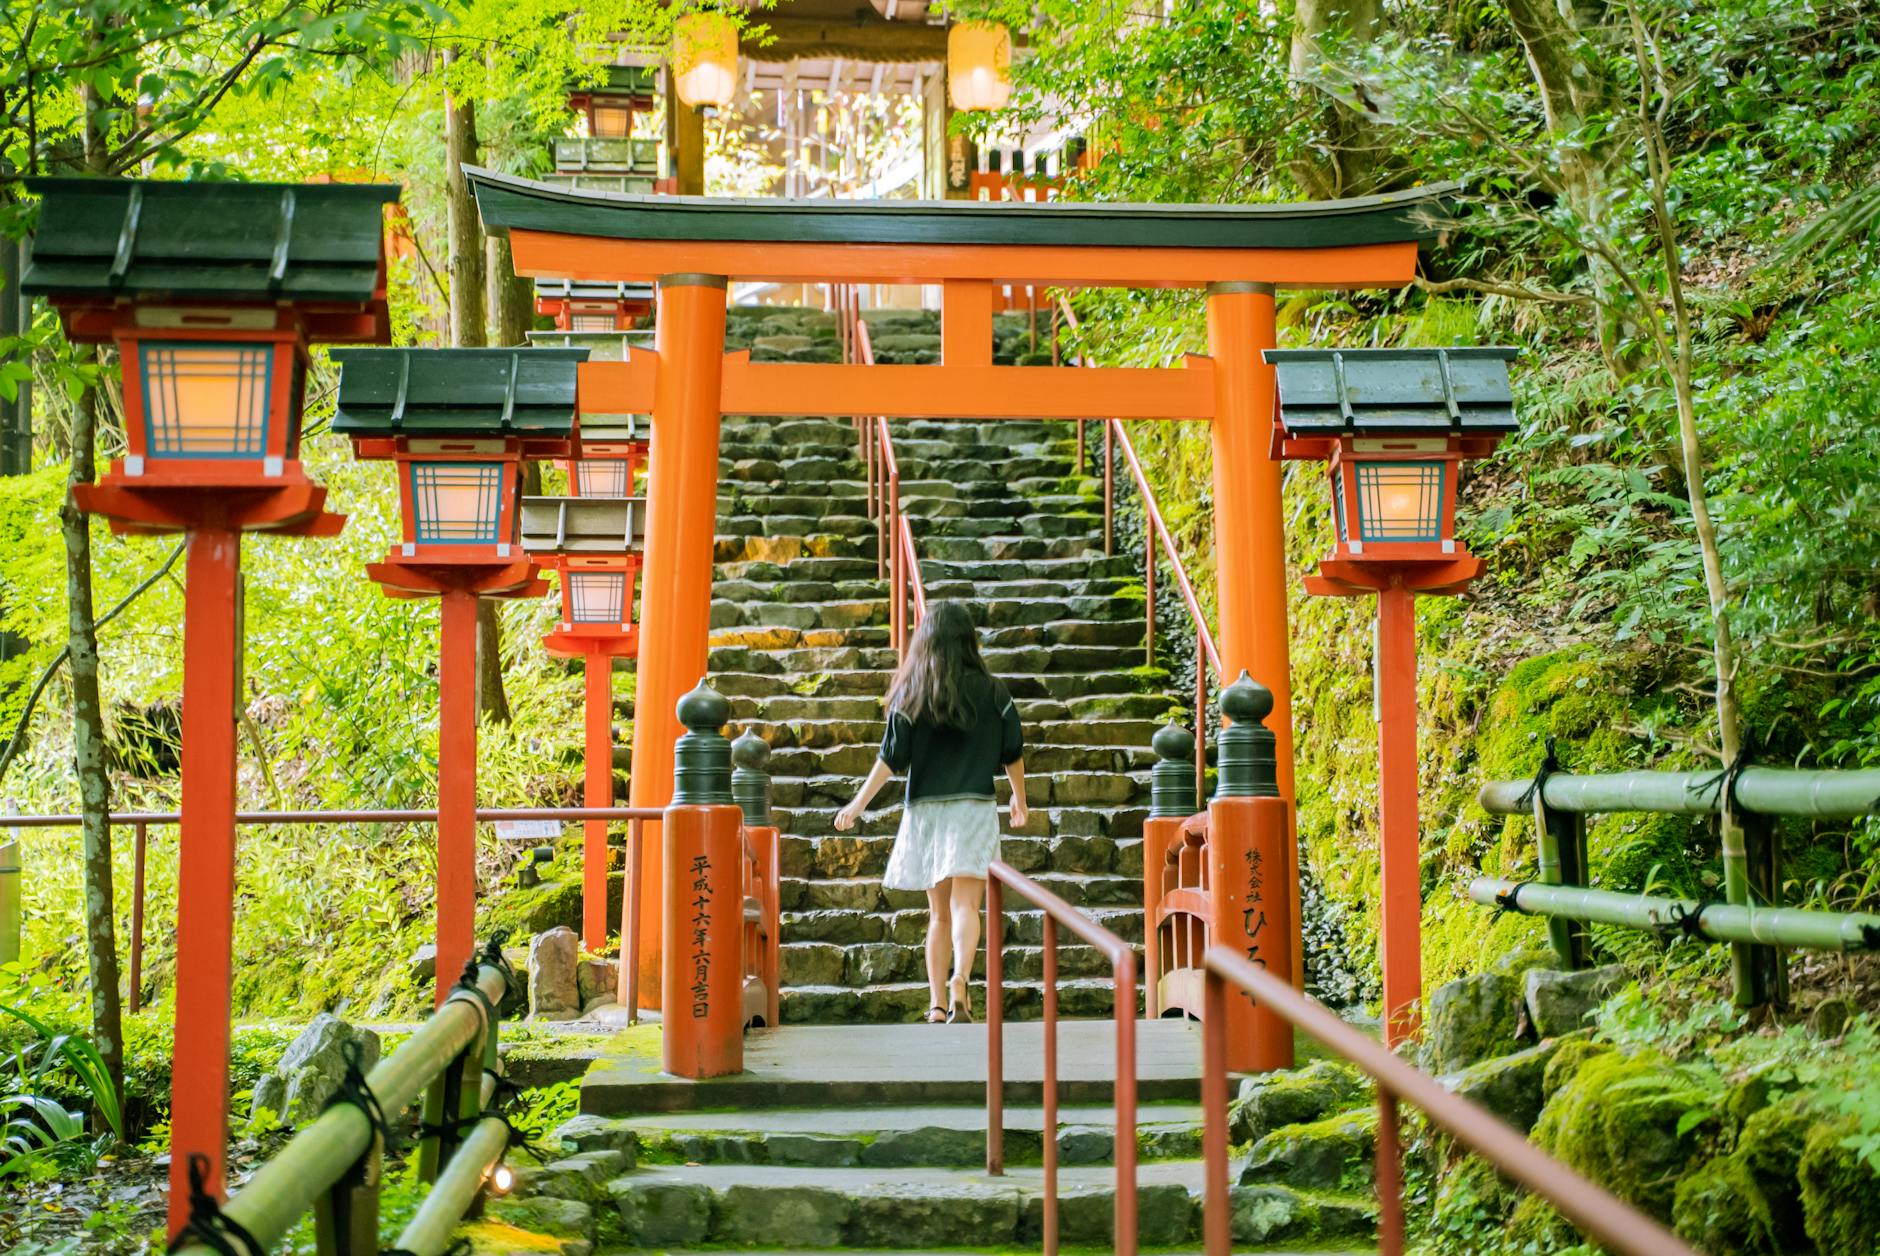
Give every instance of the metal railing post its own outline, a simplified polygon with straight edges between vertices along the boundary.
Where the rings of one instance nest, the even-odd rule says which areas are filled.
[[[1145,526],[1145,666],[1154,667],[1156,659],[1155,643],[1156,546],[1153,526]],[[1202,660],[1197,659],[1198,665],[1202,665]]]
[[[1042,1112],[1043,1135],[1042,1144],[1044,1195],[1042,1203],[1042,1247],[1047,1256],[1053,1256],[1058,1250],[1058,1094],[1057,971],[1056,922],[1047,912],[1042,919],[1042,1015],[1043,1049]]]
[[[1378,1229],[1379,1256],[1400,1256],[1404,1246],[1405,1230],[1402,1195],[1402,1156],[1400,1116],[1396,1098],[1380,1085],[1376,1090],[1379,1113],[1375,1152],[1375,1175],[1379,1206]]]
[[[1205,1256],[1231,1256],[1232,1241],[1229,1184],[1229,1087],[1227,1073],[1227,993],[1225,981],[1215,972],[1204,969],[1202,1030],[1203,1060],[1200,1097],[1203,1114],[1203,1235]]]
[[[132,910],[129,971],[128,1010],[133,1014],[140,1012],[145,920],[147,837],[147,824],[138,821],[134,826]],[[0,942],[0,962],[5,962],[4,944]],[[7,861],[0,854],[0,866]]]
[[[21,883],[23,875],[19,843],[15,838],[0,844],[0,964],[15,962],[20,956],[21,922]]]
[[[1002,1176],[1004,1171],[1003,1087],[1004,1083],[1003,944],[1005,919],[1003,911],[1003,887],[997,879],[988,877],[986,894],[987,915],[986,1006],[988,1074],[986,1096],[987,1118],[986,1166],[989,1176]]]
[[[1114,548],[1114,439],[1113,431],[1116,419],[1103,421],[1103,495],[1104,505],[1103,528],[1103,551],[1106,558],[1112,556]]]

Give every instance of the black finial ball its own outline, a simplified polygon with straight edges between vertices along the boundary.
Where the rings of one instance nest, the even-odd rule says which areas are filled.
[[[767,742],[748,729],[731,743],[731,760],[735,767],[749,771],[764,771],[771,753]]]
[[[1171,721],[1155,732],[1152,738],[1152,747],[1160,759],[1185,762],[1192,759],[1195,747],[1195,738],[1191,732]]]
[[[676,714],[682,724],[693,731],[714,732],[722,727],[729,717],[729,701],[701,680],[699,685],[682,697],[676,705]]]
[[[1271,691],[1251,678],[1249,673],[1243,670],[1237,679],[1222,692],[1219,707],[1225,716],[1238,723],[1260,723],[1272,712],[1275,700]]]

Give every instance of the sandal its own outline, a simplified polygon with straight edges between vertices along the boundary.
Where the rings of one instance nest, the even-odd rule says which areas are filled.
[[[946,1023],[949,1018],[946,1008],[937,1004],[930,1007],[923,1019],[924,1023],[933,1024]]]
[[[947,1012],[946,1023],[951,1024],[957,1019],[962,1019],[967,1023],[973,1023],[973,1019],[967,980],[963,978],[955,978],[948,983],[952,1006]]]

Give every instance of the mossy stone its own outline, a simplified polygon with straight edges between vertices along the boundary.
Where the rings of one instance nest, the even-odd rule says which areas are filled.
[[[1251,1150],[1238,1178],[1242,1185],[1281,1183],[1294,1187],[1328,1189],[1368,1182],[1373,1173],[1378,1115],[1376,1109],[1361,1109],[1307,1124],[1284,1126],[1261,1139]]]
[[[1578,1035],[1563,1038],[1544,1071],[1542,1079],[1542,1100],[1544,1104],[1572,1079],[1586,1062],[1613,1050],[1607,1044],[1595,1042],[1588,1031]]]
[[[1737,1253],[1743,1256],[1775,1256],[1795,1249],[1778,1247],[1773,1237],[1774,1223],[1767,1203],[1744,1162],[1735,1155],[1714,1157],[1683,1177],[1676,1185],[1673,1206],[1673,1220],[1677,1232],[1704,1252]]]
[[[1670,1221],[1675,1182],[1684,1169],[1688,1153],[1677,1126],[1690,1106],[1684,1094],[1689,1084],[1657,1053],[1624,1054],[1614,1051],[1589,1058],[1545,1105],[1532,1133],[1535,1141],[1574,1169],[1664,1221]]]
[[[1817,1117],[1799,1096],[1755,1110],[1743,1122],[1737,1141],[1737,1152],[1768,1205],[1777,1250],[1784,1252],[1803,1250],[1807,1245],[1801,1184],[1797,1173]]]
[[[1358,1100],[1367,1087],[1349,1067],[1321,1060],[1300,1069],[1260,1075],[1245,1080],[1230,1113],[1230,1135],[1236,1144],[1255,1143],[1280,1127],[1311,1122]]]
[[[1798,1168],[1806,1234],[1822,1256],[1871,1256],[1880,1237],[1880,1175],[1841,1143],[1858,1129],[1854,1117],[1816,1124],[1808,1134]]]
[[[1453,1073],[1480,1061],[1516,1051],[1522,1022],[1522,997],[1520,985],[1509,977],[1493,973],[1482,973],[1447,983],[1433,993],[1430,1000],[1429,1046],[1437,1073]]]
[[[1533,1126],[1543,1107],[1543,1082],[1547,1067],[1561,1045],[1558,1039],[1550,1039],[1525,1050],[1480,1061],[1442,1080],[1455,1093],[1485,1108],[1509,1124],[1525,1132]]]

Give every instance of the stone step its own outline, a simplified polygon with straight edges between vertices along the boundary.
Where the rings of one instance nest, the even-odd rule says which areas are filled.
[[[1105,578],[1127,580],[1139,578],[1132,557],[1120,555],[1105,558],[1099,554],[1025,560],[1023,571],[1033,578],[1049,580],[1067,580]],[[924,581],[931,584],[949,581],[993,581],[1011,578],[1012,566],[1010,561],[977,559],[943,559],[937,556],[922,554],[921,567]]]
[[[1087,536],[1045,538],[1021,535],[1007,535],[976,537],[927,537],[917,539],[917,551],[922,557],[956,561],[1027,560],[1069,558],[1098,553],[1101,547],[1093,533]],[[862,540],[849,542],[859,546]]]
[[[992,632],[1011,627],[1044,627],[1045,644],[1107,644],[1136,646],[1136,658],[1141,658],[1143,603],[1140,597],[1110,595],[1088,597],[1017,599],[983,597],[964,602],[974,623]],[[871,589],[869,599],[841,601],[755,601],[716,596],[710,607],[713,627],[752,626],[810,628],[843,628],[887,625],[890,602]],[[1008,639],[988,639],[981,644],[989,648],[1013,647],[1034,642]],[[1060,624],[1076,624],[1060,633],[1054,630]],[[1099,625],[1115,629],[1106,633]]]
[[[774,579],[727,578],[721,573],[713,584],[713,599],[745,604],[783,603],[790,604],[879,599],[887,596],[886,582],[875,577],[873,564],[863,564],[866,574],[858,578],[834,579],[818,579],[802,574]]]
[[[727,626],[712,631],[710,665],[712,671],[760,671],[775,675],[808,674],[831,670],[893,670],[899,663],[894,651],[884,645],[864,646],[836,633],[852,630],[795,628],[778,626]],[[995,676],[1022,674],[1113,673],[1138,669],[1142,658],[1140,647],[1091,645],[990,646],[981,650],[986,666]],[[1153,719],[1167,707],[1167,702],[1126,704],[1106,713]],[[1158,684],[1166,682],[1166,674],[1157,669],[1144,669]]]
[[[1032,838],[1107,836],[1122,840],[1139,839],[1147,813],[1145,796],[1133,802],[1145,805],[1078,807],[1031,806],[1026,824],[1016,835]],[[812,839],[835,834],[832,823],[839,805],[825,798],[820,806],[803,803],[809,792],[801,779],[773,778],[773,809],[779,828],[785,833]],[[901,806],[877,802],[857,823],[850,836],[892,836],[899,828]],[[1006,836],[1015,836],[1008,826]]]
[[[857,987],[833,985],[785,985],[781,999],[781,1016],[783,1024],[905,1024],[920,1021],[929,1006],[929,990],[924,980],[887,983]],[[1057,1010],[1064,1018],[1091,1019],[1111,1017],[1114,995],[1111,979],[1105,978],[1064,978],[1057,985]],[[1043,1017],[1042,987],[1035,981],[1008,980],[1004,990],[1005,1017],[1011,1021],[1036,1021]],[[985,989],[981,982],[971,987],[974,1019],[984,1021]],[[1142,1011],[1140,989],[1136,998],[1138,1016]]]
[[[639,1141],[639,1163],[734,1164],[809,1167],[977,1167],[985,1164],[986,1112],[980,1105],[898,1105],[875,1107],[664,1113],[614,1119],[582,1118],[582,1127],[606,1126],[632,1132]],[[1194,1104],[1153,1102],[1137,1106],[1138,1154],[1141,1160],[1195,1159],[1201,1155],[1201,1109]],[[1108,1106],[1070,1105],[1058,1108],[1055,1142],[1061,1166],[1114,1163],[1114,1110]],[[1006,1107],[1001,1131],[1003,1156],[1008,1165],[1038,1164],[1042,1158],[1044,1112],[1039,1106]],[[559,1144],[568,1155],[584,1149],[580,1137]]]
[[[877,546],[877,537],[871,532],[866,535],[854,537],[827,535],[803,536],[716,536],[714,542],[714,561],[719,564],[758,562],[777,563],[790,562],[800,558],[873,559]]]
[[[649,1165],[605,1182],[601,1205],[617,1208],[628,1236],[641,1247],[666,1249],[685,1244],[836,1250],[919,1247],[1036,1250],[1042,1245],[1045,1185],[1041,1169],[1014,1165],[1002,1178],[987,1178],[982,1169],[797,1167],[735,1165]],[[1285,1237],[1349,1240],[1370,1235],[1375,1227],[1373,1207],[1357,1197],[1311,1196],[1282,1187],[1241,1188],[1233,1189],[1235,1241],[1258,1242]],[[1150,1248],[1198,1243],[1201,1223],[1201,1172],[1199,1160],[1145,1163],[1138,1174],[1137,1242]],[[1114,1169],[1079,1164],[1058,1169],[1058,1237],[1061,1244],[1114,1248]]]
[[[781,947],[782,981],[786,987],[818,985],[864,987],[893,982],[920,982],[926,980],[923,946],[883,942],[856,945],[791,941]],[[1058,946],[1059,978],[1108,977],[1112,967],[1103,953],[1092,947],[1067,941]],[[1037,982],[1043,978],[1043,947],[1008,946],[1003,950],[1006,980]],[[983,981],[985,974],[984,950],[975,957],[974,978]]]
[[[1025,713],[1025,703],[1039,703],[1035,718],[1052,718],[1059,706],[1071,718],[1144,718],[1156,720],[1170,711],[1185,711],[1182,704],[1151,688],[1155,677],[1142,677],[1131,671],[1100,671],[1086,675],[1043,675],[1007,672],[998,677],[1020,704],[1019,713]],[[727,698],[773,698],[787,694],[798,696],[858,696],[865,693],[883,699],[893,675],[887,668],[837,669],[790,675],[717,666],[721,657],[729,663],[735,652],[730,647],[713,653],[713,687]]]
[[[1033,808],[1051,806],[1080,808],[1120,806],[1148,798],[1149,771],[1122,773],[1055,772],[1026,775],[1026,798]],[[801,786],[801,801],[780,801],[781,806],[799,810],[805,807],[841,807],[853,796],[857,779],[849,775],[828,775],[815,777],[787,778],[772,783],[796,782]],[[877,795],[873,806],[885,808],[901,801],[905,782],[897,779],[888,781]],[[994,782],[995,797],[1002,809],[1008,800],[1011,788],[1002,776]]]
[[[999,858],[1026,874],[1053,872],[1083,875],[1140,875],[1140,841],[1095,835],[1017,836],[1008,834],[1001,839]],[[783,876],[802,878],[880,876],[884,870],[894,838],[892,830],[876,834],[843,833],[818,836],[798,835],[794,828],[782,828],[780,863]],[[795,819],[794,813],[777,813]]]
[[[780,906],[783,911],[845,910],[871,912],[925,908],[927,901],[924,891],[886,889],[878,878],[864,877],[811,879],[788,877],[780,879]],[[1141,876],[1100,875],[1085,876],[1049,872],[1034,876],[1039,885],[1078,907],[1141,907],[1143,890]]]
[[[927,933],[928,912],[923,908],[881,912],[840,911],[786,912],[781,917],[784,940],[794,942],[830,942],[846,945],[887,942],[908,946],[919,946]],[[1009,946],[1041,946],[1044,914],[1019,902],[1003,913],[1002,935]],[[1139,907],[1090,907],[1086,912],[1094,921],[1126,941],[1141,944],[1144,911]]]
[[[805,557],[784,563],[753,561],[718,564],[717,573],[718,580],[783,581],[805,580],[814,581],[859,580],[878,581],[878,569],[874,559]]]
[[[1058,746],[1033,742],[1027,744],[1024,757],[1027,773],[1050,774],[1074,772],[1105,774],[1152,768],[1159,759],[1147,746]],[[877,759],[879,735],[872,739],[840,746],[774,748],[768,769],[773,776],[814,777],[833,774],[858,778],[867,774]],[[824,699],[812,701],[840,702],[854,700]]]

